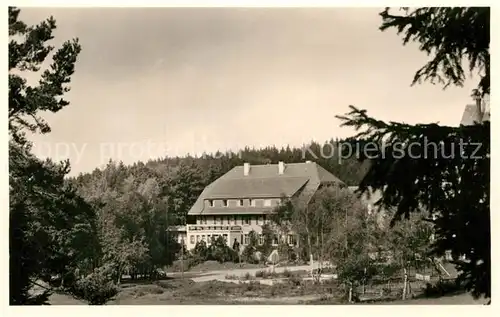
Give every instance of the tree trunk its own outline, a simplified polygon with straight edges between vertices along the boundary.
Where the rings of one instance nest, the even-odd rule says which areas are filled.
[[[402,299],[404,300],[406,299],[407,287],[407,271],[405,267],[404,270],[404,281],[403,290]]]
[[[122,270],[121,268],[118,268],[117,277],[117,285],[120,285],[121,282]]]
[[[313,267],[313,259],[312,246],[311,239],[308,227],[306,226],[307,241],[309,254],[310,258],[311,273],[312,273]]]

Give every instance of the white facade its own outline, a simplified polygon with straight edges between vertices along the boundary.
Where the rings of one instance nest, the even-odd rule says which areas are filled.
[[[262,227],[265,224],[269,224],[270,222],[265,215],[223,215],[219,216],[215,215],[196,216],[196,224],[191,224],[187,225],[186,236],[187,237],[185,243],[188,250],[193,249],[198,241],[204,241],[210,244],[211,238],[221,236],[226,239],[228,246],[232,247],[235,239],[236,239],[242,247],[249,243],[249,235],[252,230],[257,234],[260,244],[263,244]],[[294,245],[296,241],[296,237],[290,234],[286,239],[289,244]],[[274,236],[273,245],[278,245],[278,235]]]

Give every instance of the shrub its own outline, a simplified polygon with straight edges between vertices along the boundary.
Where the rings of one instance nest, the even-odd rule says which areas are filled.
[[[286,268],[283,272],[283,276],[287,278],[294,276],[293,272],[287,269]]]
[[[289,249],[288,258],[289,262],[296,262],[298,260],[298,256],[296,248],[291,248]]]
[[[260,270],[256,272],[255,275],[256,278],[266,278],[263,276],[265,276],[267,272],[264,270]]]
[[[237,252],[231,248],[226,244],[226,240],[220,235],[217,239],[213,238],[212,239],[210,247],[208,248],[207,257],[208,260],[214,260],[220,263],[226,262],[233,261],[237,258]]]
[[[192,251],[192,257],[202,262],[207,260],[208,258],[208,250],[207,245],[205,241],[200,241],[196,243],[195,247]]]
[[[251,280],[252,278],[252,276],[248,271],[243,277],[244,280]]]
[[[237,280],[238,278],[239,277],[233,274],[227,274],[225,277],[225,279],[230,280]]]
[[[73,295],[86,301],[91,305],[103,305],[117,295],[118,291],[118,287],[111,281],[109,268],[102,267],[97,269],[92,273],[76,282],[70,290]]]
[[[243,261],[248,263],[255,264],[259,263],[255,256],[256,249],[255,247],[251,245],[247,245],[243,250],[242,255],[241,254],[242,258]]]
[[[248,291],[253,291],[258,290],[261,286],[261,284],[257,282],[253,281],[252,281],[248,283],[246,283],[245,290]]]
[[[440,297],[448,294],[452,294],[458,292],[463,291],[463,286],[456,280],[439,280],[434,286],[428,282],[424,290],[424,297]]]
[[[288,278],[288,282],[294,286],[300,286],[302,283],[303,279],[300,277],[294,275]]]

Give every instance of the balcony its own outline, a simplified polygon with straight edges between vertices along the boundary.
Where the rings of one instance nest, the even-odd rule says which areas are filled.
[[[188,225],[188,231],[225,231],[236,232],[240,232],[242,231],[242,227],[238,225],[214,225],[197,224],[193,225]]]

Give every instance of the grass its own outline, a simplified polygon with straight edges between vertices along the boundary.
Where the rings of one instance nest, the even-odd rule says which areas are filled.
[[[184,272],[196,272],[219,271],[224,270],[241,269],[256,268],[267,267],[263,264],[258,264],[242,263],[238,263],[230,262],[220,263],[216,261],[206,261],[204,262],[189,268],[184,264]],[[167,269],[167,272],[180,272],[182,267],[180,261],[175,261],[172,266]]]
[[[298,271],[292,271],[285,269],[284,271],[279,273],[272,271],[266,270],[262,270],[258,271],[255,273],[255,277],[261,279],[270,279],[285,278],[289,278],[307,275],[310,272],[304,270]]]
[[[247,283],[231,283],[219,281],[195,282],[187,278],[172,278],[154,282],[127,282],[123,284],[117,297],[107,304],[114,305],[213,305],[250,304],[254,305],[275,304],[302,304],[331,305],[343,303],[340,299],[342,295],[341,288],[336,281],[329,281],[319,284],[315,284],[310,280],[304,280],[299,276],[292,274],[281,283],[270,285],[261,284],[252,276],[243,278],[248,278]],[[485,303],[474,299],[469,295],[464,293],[434,298],[428,298],[410,299],[405,301],[397,300],[367,303],[368,304],[389,304],[393,305],[424,304],[432,305],[439,304],[480,304]],[[85,304],[62,294],[54,294],[51,298],[51,305],[78,305]]]

